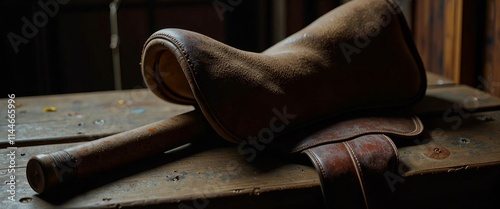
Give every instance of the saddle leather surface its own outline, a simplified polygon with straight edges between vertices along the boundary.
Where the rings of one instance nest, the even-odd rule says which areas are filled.
[[[328,144],[311,148],[304,151],[312,161],[319,173],[326,208],[351,208],[355,209],[376,208],[396,208],[394,193],[390,186],[390,176],[387,172],[397,172],[398,161],[398,155],[396,147],[390,138],[382,134],[369,134],[348,141]]]
[[[362,209],[371,208],[398,208],[394,203],[396,197],[392,187],[394,175],[398,174],[399,154],[393,139],[404,140],[414,139],[422,134],[424,127],[420,119],[408,111],[385,111],[376,113],[366,113],[352,114],[295,132],[276,140],[272,145],[273,151],[284,153],[298,153],[305,154],[310,160],[318,172],[326,208],[358,208]]]
[[[411,105],[420,100],[426,92],[426,78],[422,62],[417,52],[407,25],[396,4],[387,0],[355,0],[339,7],[324,15],[303,29],[290,36],[261,53],[250,52],[237,49],[198,33],[180,29],[164,29],[153,34],[145,43],[142,59],[142,71],[146,84],[158,96],[167,101],[198,106],[210,124],[224,139],[238,143],[258,135],[264,128],[276,128],[270,134],[275,138],[297,129],[303,128],[322,120],[336,116],[342,113],[373,108],[385,108]]]
[[[142,59],[142,71],[145,82],[155,94],[166,101],[197,106],[215,131],[226,140],[244,145],[252,145],[257,141],[268,144],[284,153],[302,153],[307,155],[318,171],[320,177],[326,208],[395,208],[391,203],[393,196],[386,178],[387,172],[395,172],[398,164],[398,151],[390,137],[409,138],[419,135],[424,128],[419,119],[410,112],[399,112],[421,100],[425,93],[427,81],[424,68],[405,20],[396,4],[391,0],[354,0],[335,9],[319,18],[308,26],[260,53],[250,52],[237,49],[198,33],[180,29],[164,29],[153,34],[145,43]]]
[[[331,143],[341,143],[364,135],[377,134],[382,134],[399,138],[413,138],[421,134],[424,129],[422,122],[417,116],[410,113],[394,112],[383,111],[379,113],[366,114],[339,118],[333,121],[329,121],[320,125],[312,126],[306,129],[303,129],[278,139],[273,145],[282,152],[289,153],[297,153],[313,147]]]

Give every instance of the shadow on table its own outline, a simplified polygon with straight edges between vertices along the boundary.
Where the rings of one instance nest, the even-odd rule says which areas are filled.
[[[87,177],[72,183],[62,184],[46,193],[36,195],[37,197],[54,205],[61,205],[79,195],[93,190],[124,178],[167,164],[216,147],[229,146],[220,139],[212,139],[207,142],[193,142],[165,152],[128,164],[124,166]]]

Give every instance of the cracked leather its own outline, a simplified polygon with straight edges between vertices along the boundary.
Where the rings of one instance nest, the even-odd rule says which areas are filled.
[[[426,90],[426,78],[424,68],[405,20],[398,7],[392,0],[355,0],[344,4],[324,15],[303,29],[259,53],[240,50],[198,33],[180,29],[163,29],[153,34],[146,42],[143,49],[141,67],[145,83],[154,94],[166,101],[197,106],[215,131],[223,138],[239,144],[267,131],[266,143],[272,141],[275,148],[287,153],[305,153],[311,160],[319,173],[325,202],[328,208],[390,208],[395,206],[390,203],[393,194],[384,175],[387,172],[395,172],[398,162],[397,149],[390,138],[409,138],[417,136],[424,129],[419,119],[408,111],[398,112],[389,110],[409,107],[422,99]],[[384,109],[379,115],[372,113]]]

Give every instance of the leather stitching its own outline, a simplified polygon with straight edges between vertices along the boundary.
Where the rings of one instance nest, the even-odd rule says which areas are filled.
[[[362,192],[365,203],[366,208],[368,209],[368,201],[365,192],[364,184],[365,186],[361,165],[354,152],[350,145],[346,142],[342,142],[342,144],[346,147],[353,162],[357,176],[358,176],[358,178]]]
[[[195,90],[200,92],[199,94],[204,100],[203,105],[196,99],[198,105],[204,113],[211,115],[211,117],[206,117],[215,130],[217,128],[224,130],[222,132],[229,137],[224,137],[225,139],[234,143],[240,143],[241,141],[234,139],[240,139],[227,130],[218,119],[215,112],[210,103],[205,97],[206,93],[202,93],[202,89],[197,81],[194,76],[197,72],[189,57],[189,55],[185,49],[182,43],[173,37],[167,34],[162,33],[153,34],[149,39],[148,42],[156,38],[163,38],[167,41],[169,41],[172,43],[180,50],[185,61],[188,64],[191,81],[195,84],[197,88]],[[215,128],[210,121],[212,121],[218,125]],[[208,109],[208,111],[203,111],[204,107]],[[194,90],[193,92],[196,98],[196,94]]]
[[[211,117],[206,117],[212,125],[226,140],[238,143],[246,140],[239,137],[232,132],[225,128],[224,124],[219,120],[217,113],[206,97],[195,78],[197,72],[190,58],[183,45],[178,40],[167,34],[159,33],[152,35],[148,41],[148,42],[157,37],[163,37],[175,44],[180,51],[190,69],[189,71],[191,79],[190,82],[191,82],[198,87],[194,92],[198,92],[198,96],[203,98],[203,104],[197,101],[198,105],[201,109],[205,116],[209,115]],[[413,58],[417,63],[420,70],[421,70],[422,80],[425,81],[425,72],[419,56],[415,53],[414,44],[410,41],[407,29],[402,28],[403,34],[405,38],[408,49],[413,54]],[[407,101],[396,104],[388,105],[381,105],[384,107],[401,106],[407,104],[414,104],[422,98],[425,92],[426,85],[421,85],[420,92],[418,92],[416,96]],[[373,130],[374,133],[381,132],[379,133],[399,134],[407,137],[411,133],[403,133],[395,131]],[[387,0],[389,5],[395,8],[399,8],[399,6],[393,2]],[[402,18],[404,18],[401,14],[397,14],[398,20],[402,25]],[[291,151],[296,152],[303,149],[303,145],[300,149],[296,148]],[[362,109],[379,107],[377,106],[370,106],[362,108]],[[318,142],[311,144],[314,145],[319,144],[324,142]],[[358,134],[372,133],[370,132],[362,132]],[[338,140],[347,139],[347,137],[344,137]],[[283,133],[278,135],[285,134]]]
[[[327,187],[330,186],[325,183],[325,182],[328,178],[325,171],[324,166],[319,159],[315,152],[311,151],[311,149],[307,149],[309,150],[305,150],[304,153],[309,156],[310,160],[311,158],[313,162],[316,169],[317,170],[319,170],[320,174],[320,182],[323,198],[324,201],[326,205],[332,204],[330,203],[333,201],[330,199],[335,197],[327,197],[327,193],[324,191],[327,190],[323,187]]]
[[[397,163],[398,165],[400,161],[399,156],[400,158],[399,153],[397,147],[394,143],[391,138],[386,135],[382,134],[383,137],[385,137],[383,138],[387,140],[393,149],[395,155],[397,160]]]
[[[316,154],[313,152],[309,150],[307,150],[305,151],[307,155],[311,157],[320,170],[321,174],[324,180],[325,179],[327,178],[325,170],[322,163],[321,164]]]
[[[291,153],[292,152],[297,152],[307,148],[326,143],[328,142],[345,140],[350,139],[361,136],[367,134],[374,134],[378,133],[383,134],[392,134],[400,136],[414,136],[420,134],[423,130],[423,126],[421,122],[418,118],[417,116],[413,115],[412,117],[412,121],[414,126],[414,130],[408,132],[396,131],[380,129],[376,129],[364,131],[360,131],[350,135],[337,138],[333,139],[328,139],[320,140],[300,146],[296,148],[292,149]]]

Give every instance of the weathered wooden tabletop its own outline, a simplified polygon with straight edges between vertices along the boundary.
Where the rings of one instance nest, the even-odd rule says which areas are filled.
[[[29,187],[25,173],[26,163],[32,155],[52,152],[105,136],[128,130],[192,110],[192,107],[169,104],[157,98],[146,89],[15,98],[16,109],[15,144],[9,144],[7,120],[2,121],[0,148],[0,178],[4,183],[0,192],[1,208],[5,209],[24,208],[183,208],[322,208],[322,199],[319,179],[315,170],[307,159],[286,159],[265,154],[253,162],[247,162],[234,145],[214,139],[207,139],[210,143],[189,144],[185,146],[127,166],[86,179],[55,195],[38,195]],[[396,140],[400,155],[401,165],[398,172],[393,174],[387,181],[399,198],[393,202],[401,208],[483,208],[492,203],[498,204],[500,191],[500,99],[468,86],[456,85],[449,80],[429,72],[427,93],[424,100],[415,106],[414,110],[421,116],[425,129],[423,136],[414,140]],[[0,104],[0,117],[7,118],[7,99],[1,99]],[[44,107],[55,107],[55,111],[44,111]],[[13,161],[10,153],[15,153]]]

